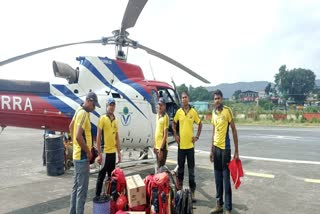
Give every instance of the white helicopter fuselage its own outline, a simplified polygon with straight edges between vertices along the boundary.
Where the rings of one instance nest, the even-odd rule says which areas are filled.
[[[100,116],[106,113],[106,102],[109,97],[113,97],[116,101],[115,115],[118,121],[120,142],[122,147],[127,148],[139,149],[143,148],[152,147],[154,143],[154,134],[156,119],[156,107],[158,98],[154,80],[150,84],[145,80],[143,76],[128,77],[119,64],[124,65],[128,65],[127,63],[115,61],[107,58],[95,57],[81,57],[77,80],[73,83],[66,85],[50,85],[50,94],[62,101],[65,105],[66,110],[64,110],[62,105],[58,107],[63,112],[74,112],[84,100],[86,95],[90,91],[94,91],[97,95],[101,108],[96,107],[95,111],[91,113],[90,117],[92,124],[92,133],[95,137],[99,118]],[[132,68],[138,68],[138,67],[128,64]],[[151,85],[149,89],[145,87]],[[172,90],[169,85],[168,88]],[[148,90],[151,88],[155,90]],[[163,85],[164,83],[159,84]]]

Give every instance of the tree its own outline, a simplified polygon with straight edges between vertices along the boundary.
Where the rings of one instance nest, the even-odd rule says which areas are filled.
[[[268,95],[269,95],[269,94],[271,91],[271,83],[268,83],[265,89],[265,94]]]
[[[192,85],[189,85],[189,96],[190,100],[188,101],[196,101],[192,99],[195,97],[193,97],[193,93],[195,89]]]
[[[279,74],[278,72],[275,76],[275,80],[276,86],[279,91],[281,94],[285,99],[292,98],[295,102],[299,103],[303,102],[308,94],[314,89],[315,83],[315,73],[308,69],[299,68],[290,70],[286,69],[286,65],[282,65],[279,69]]]
[[[274,106],[272,102],[270,100],[266,99],[259,99],[259,103],[258,103],[260,107],[264,109],[265,110],[272,110],[273,106]]]
[[[181,84],[183,85],[177,86],[177,90],[180,96],[182,92],[185,91],[189,94],[189,97],[191,102],[196,101],[207,101],[212,99],[211,93],[205,88],[200,86],[200,87],[195,88],[191,85],[190,84],[189,89],[185,84]]]
[[[317,96],[316,97],[319,101],[320,97],[320,87],[315,87],[312,93]]]
[[[188,87],[184,84],[183,84],[179,86],[177,86],[177,91],[179,95],[180,96],[182,95],[180,94],[184,91],[185,91],[189,93],[188,91]]]
[[[240,95],[242,91],[241,90],[237,90],[233,93],[232,97],[233,96],[235,100],[239,100],[240,99]]]
[[[200,86],[201,87],[193,88],[192,89],[190,93],[190,101],[207,101],[212,99],[211,93],[205,88]]]

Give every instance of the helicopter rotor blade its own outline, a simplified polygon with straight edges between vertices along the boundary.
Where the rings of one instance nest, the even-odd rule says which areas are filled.
[[[64,44],[50,47],[34,51],[24,54],[16,56],[0,62],[0,66],[1,66],[17,61],[22,59],[25,58],[38,54],[55,49],[64,47],[69,46],[81,44],[90,44],[99,43],[108,44],[102,40],[107,39],[109,38],[102,38],[104,39],[94,40],[87,41],[72,43]]]
[[[134,26],[140,14],[148,0],[129,0],[126,10],[124,14],[121,26],[121,31],[123,34],[125,30]]]
[[[139,48],[144,50],[148,53],[155,56],[160,58],[178,67],[186,72],[192,76],[200,80],[205,83],[210,83],[210,82],[193,71],[180,63],[165,55],[149,48],[140,44],[135,44],[137,45],[132,48]]]

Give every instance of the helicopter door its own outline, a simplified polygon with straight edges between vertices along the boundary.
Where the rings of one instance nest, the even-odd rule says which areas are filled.
[[[176,104],[179,106],[181,106],[181,102],[179,101],[181,101],[180,96],[179,94],[174,80],[172,78],[172,82],[174,87],[175,92],[174,90],[174,95],[172,95],[176,97],[176,102],[177,100]]]
[[[153,120],[155,120],[155,116],[152,112],[150,105],[146,100],[136,99],[132,99],[134,106],[126,100],[122,99],[115,98],[117,103],[116,112],[116,116],[118,119],[119,126],[120,142],[122,147],[126,148],[139,149],[148,147],[153,146]]]
[[[174,140],[173,135],[173,128],[172,130],[173,119],[177,110],[180,108],[179,102],[180,104],[179,99],[176,93],[173,89],[169,88],[165,88],[159,87],[158,89],[159,97],[162,97],[166,102],[166,110],[170,120],[168,132],[168,141],[170,142]]]

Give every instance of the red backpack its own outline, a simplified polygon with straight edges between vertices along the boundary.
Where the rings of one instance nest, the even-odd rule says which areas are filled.
[[[111,177],[108,189],[108,193],[111,197],[110,206],[110,212],[111,214],[115,214],[118,211],[116,202],[117,202],[118,197],[123,194],[125,194],[126,184],[125,176],[123,170],[119,168],[116,168],[112,171],[111,176]]]
[[[154,174],[150,174],[145,177],[144,182],[146,189],[146,194],[147,204],[150,204],[151,192],[151,181],[153,180]]]
[[[153,214],[166,214],[170,213],[171,206],[170,191],[170,182],[168,174],[165,172],[154,175],[148,175],[145,179],[147,198],[147,199],[150,204],[150,209],[151,207],[150,213]]]
[[[110,196],[112,196],[112,198],[115,202],[117,200],[119,195],[121,194],[125,194],[126,184],[125,176],[123,170],[119,168],[115,168],[112,172],[111,177],[111,179],[109,191]]]

